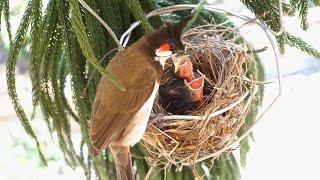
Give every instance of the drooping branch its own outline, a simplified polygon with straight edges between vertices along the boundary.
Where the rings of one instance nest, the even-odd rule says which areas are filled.
[[[141,24],[146,33],[152,32],[153,30],[153,28],[146,17],[141,6],[138,1],[139,0],[125,0],[126,3],[137,20],[141,21]]]
[[[120,81],[118,81],[116,77],[112,74],[107,71],[98,64],[98,61],[95,56],[92,47],[89,42],[89,40],[87,36],[85,31],[85,27],[82,21],[81,13],[80,12],[78,2],[77,0],[70,0],[71,14],[72,25],[83,53],[85,56],[88,62],[90,62],[99,72],[107,77],[110,81],[114,83],[114,85],[118,87],[120,90],[125,91],[125,88]]]
[[[9,4],[9,0],[4,0],[3,2],[3,6],[4,16],[6,24],[7,32],[9,37],[10,45],[12,42],[12,35],[11,28],[10,17],[9,6],[10,8]],[[0,12],[1,13],[1,10]],[[0,19],[1,21],[1,18]],[[1,15],[0,16],[1,17]]]
[[[23,16],[22,20],[18,28],[15,38],[12,43],[10,47],[7,64],[6,68],[6,72],[8,89],[8,93],[14,107],[16,113],[27,134],[36,142],[37,147],[40,158],[45,165],[47,165],[47,162],[41,150],[39,141],[32,127],[31,126],[29,119],[28,119],[24,110],[20,103],[16,92],[15,69],[19,53],[25,41],[26,34],[29,26],[31,17],[32,15],[33,1],[30,1],[28,4]]]

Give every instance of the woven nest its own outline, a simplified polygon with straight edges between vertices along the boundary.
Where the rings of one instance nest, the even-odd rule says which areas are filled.
[[[255,94],[252,93],[254,79],[245,78],[252,55],[245,44],[236,44],[235,40],[240,37],[238,33],[229,28],[222,25],[207,25],[191,29],[182,36],[182,41],[186,46],[186,51],[190,56],[195,70],[199,70],[206,75],[204,93],[205,101],[196,109],[185,115],[176,115],[169,112],[163,107],[161,98],[158,96],[154,104],[153,111],[147,130],[142,141],[142,144],[148,152],[147,160],[153,164],[176,164],[188,165],[209,158],[216,158],[223,152],[230,150],[230,146],[237,137],[237,133],[244,124],[246,116],[250,107],[251,100]],[[165,67],[165,72],[161,83],[165,83],[172,79],[172,61],[169,60]],[[224,40],[227,36],[229,40]]]

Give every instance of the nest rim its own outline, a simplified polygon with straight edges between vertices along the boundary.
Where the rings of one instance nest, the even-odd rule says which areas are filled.
[[[258,18],[254,18],[252,19],[246,16],[240,15],[231,11],[226,10],[218,8],[214,8],[209,6],[204,6],[204,10],[211,12],[215,12],[230,16],[236,17],[245,21],[248,21],[245,23],[249,24],[248,22],[252,23],[256,24],[263,30],[271,45],[275,59],[277,71],[277,81],[273,81],[278,84],[278,94],[274,98],[270,104],[266,107],[264,111],[257,116],[252,124],[248,127],[247,127],[245,132],[239,137],[234,141],[228,144],[218,152],[213,154],[219,154],[225,151],[230,148],[233,144],[238,143],[250,134],[255,125],[260,121],[262,116],[271,108],[281,95],[281,76],[279,70],[279,62],[278,52],[274,41],[268,33],[268,31],[272,33],[272,31],[266,25],[261,22],[257,21]],[[162,8],[157,9],[151,12],[146,15],[147,18],[165,13],[190,9],[196,8],[196,5],[184,4],[180,5],[174,5]],[[137,21],[132,24],[128,30],[121,36],[121,44],[125,47],[129,40],[130,39],[131,31],[137,27],[141,22]],[[248,92],[252,94],[257,94],[257,84],[255,84],[253,90],[252,89]],[[170,119],[170,117],[181,117],[181,115],[171,115],[169,116],[162,116],[166,119]],[[263,85],[271,82],[260,82]],[[203,119],[202,116],[195,116],[198,118]],[[251,83],[257,83],[252,81],[251,81]],[[187,163],[186,165],[191,165]],[[253,96],[248,96],[251,97]]]

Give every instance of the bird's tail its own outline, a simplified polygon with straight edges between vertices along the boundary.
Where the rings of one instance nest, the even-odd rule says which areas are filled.
[[[129,147],[121,146],[110,146],[110,148],[113,154],[115,161],[117,176],[117,180],[133,180],[135,179],[133,173],[132,162],[130,153],[130,149]]]

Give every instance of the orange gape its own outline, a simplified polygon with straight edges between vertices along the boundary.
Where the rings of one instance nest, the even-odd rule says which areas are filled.
[[[189,92],[190,97],[192,100],[193,101],[198,103],[199,104],[203,103],[204,99],[203,95],[203,91],[205,75],[199,72],[202,76],[190,82],[187,82],[185,79],[185,84]]]
[[[175,58],[177,57],[172,57],[173,62],[175,67],[176,74],[179,78],[186,79],[188,83],[194,79],[193,70],[193,65],[189,58],[187,57],[181,57],[184,59]]]
[[[200,73],[201,77],[195,79],[193,69],[193,65],[189,57],[188,56],[185,56],[181,57],[172,57],[173,63],[175,67],[175,73],[179,78],[184,79],[185,83],[185,85],[187,88],[191,101],[196,102],[200,105],[204,100],[203,94],[204,80],[205,76],[199,71],[198,72]]]

